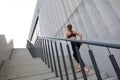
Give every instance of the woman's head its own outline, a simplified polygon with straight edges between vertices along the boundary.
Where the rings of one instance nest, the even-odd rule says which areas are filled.
[[[67,30],[70,31],[72,31],[72,25],[70,24],[67,25]]]

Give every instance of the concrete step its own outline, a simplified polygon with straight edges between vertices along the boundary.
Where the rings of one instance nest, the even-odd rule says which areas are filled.
[[[11,80],[60,80],[60,77],[56,78],[54,74],[55,73],[46,73],[44,74],[38,75],[28,76],[14,79]],[[107,74],[105,73],[101,73],[102,77],[103,80],[114,80],[118,80],[118,79],[114,77],[115,78],[108,78]],[[96,76],[92,74],[90,74],[92,75],[88,74],[88,80],[97,80]],[[84,80],[81,75],[83,74],[77,74],[78,80]],[[72,76],[71,75],[70,73],[69,76],[70,80],[74,80]],[[64,80],[66,80],[65,75],[64,78],[63,76]],[[108,79],[106,79],[106,78],[107,78]]]
[[[44,64],[46,63],[42,63],[44,62],[39,58],[32,58],[28,50],[26,49],[22,49],[22,48],[20,49],[14,49],[10,59],[9,61],[5,61],[5,63],[4,63],[0,72],[0,80],[60,80],[60,77],[55,78],[55,73],[50,71],[52,70],[50,69]],[[68,72],[70,80],[73,80],[73,76],[69,60],[68,56],[65,56],[67,67]],[[88,80],[97,80],[95,73],[93,69],[91,69],[88,74]],[[114,78],[112,78],[107,79],[108,77],[106,73],[101,72],[101,77],[102,75],[103,80],[118,80]],[[63,65],[63,62],[61,57],[60,56],[60,60],[63,76],[64,80],[66,79],[65,72]],[[83,80],[82,74],[81,72],[79,73],[76,72],[76,73],[78,80]],[[75,69],[78,65],[74,59],[73,60],[75,67]],[[57,70],[59,75],[59,70],[57,65]],[[57,59],[56,62],[57,64]]]
[[[93,69],[89,71],[88,76],[96,74],[95,73]],[[76,72],[76,75],[80,75],[81,78],[82,76],[82,72]],[[74,74],[72,72],[72,70],[68,70],[68,74],[70,75]],[[67,76],[65,74],[65,70],[63,70],[62,73],[63,76]],[[59,71],[57,72],[59,73]],[[60,76],[61,75],[59,75],[59,76]]]
[[[20,60],[32,59],[32,57],[29,52],[27,48],[15,48],[15,50],[14,48],[10,57],[10,60],[14,60],[12,61],[17,60],[17,61]]]
[[[55,74],[50,72],[51,73],[47,73],[34,75],[27,76],[15,78],[13,79],[9,79],[12,80],[46,80],[50,78],[55,78]]]
[[[4,68],[4,65],[1,71],[0,70],[0,75],[3,77],[5,77],[5,79],[12,79],[26,76],[39,75],[47,73],[50,73],[52,71],[41,61],[37,62],[34,62],[21,65],[11,66],[9,65],[8,67],[7,64]]]
[[[47,77],[47,78],[51,77],[55,77],[55,74],[50,72],[52,71],[45,65],[46,64],[42,62],[40,58],[34,58],[36,59],[32,58],[32,57],[27,49],[23,48],[16,48],[18,49],[13,49],[12,56],[11,54],[10,60],[6,61],[5,62],[2,67],[2,68],[0,72],[0,80],[7,80],[18,79],[22,79],[30,77],[34,77],[38,76],[37,77],[39,76],[39,80],[41,77],[41,79]],[[46,74],[47,76],[44,75]],[[48,74],[50,75],[47,75]]]
[[[34,58],[36,59],[32,58],[32,57],[27,49],[23,48],[19,48],[17,49],[13,49],[12,56],[11,54],[10,60],[6,61],[5,62],[3,65],[5,67],[9,67],[12,66],[10,67],[17,66],[26,64],[30,64],[39,63],[41,61],[40,58]]]
[[[66,64],[68,70],[71,70],[71,65],[69,59],[69,57],[67,56],[65,56],[65,60]],[[72,58],[74,65],[75,70],[78,66],[79,65],[73,57]],[[63,71],[64,69],[63,60],[61,56],[60,58],[60,64]],[[60,69],[58,67],[58,63],[56,58],[57,69]],[[59,71],[60,70],[58,70],[58,71]]]
[[[96,75],[94,73],[93,75],[89,75],[87,76],[88,80],[97,80]],[[78,80],[84,80],[81,73],[76,73],[77,77]],[[101,73],[102,79],[104,79],[108,78],[107,74],[105,73]],[[74,80],[73,75],[71,74],[69,74],[69,78],[70,80]],[[47,80],[60,80],[60,76],[59,78],[53,78]],[[66,80],[66,76],[63,76],[63,79]]]
[[[97,80],[97,79],[96,75],[90,75],[92,76],[88,76],[88,80]],[[108,76],[106,73],[102,72],[101,75],[101,76],[103,80],[109,77]],[[81,79],[77,79],[80,80],[85,80],[83,78]]]
[[[103,79],[106,80],[118,80],[117,77],[110,77],[112,78]]]
[[[5,67],[11,67],[23,65],[32,64],[38,64],[36,63],[40,64],[42,62],[40,58],[35,58],[37,59],[27,59],[23,61],[19,60],[20,61],[15,60],[17,61],[8,60],[10,61],[4,61],[6,62],[2,65]]]
[[[95,73],[96,72],[92,69],[91,69],[88,74],[88,80],[97,80]],[[102,79],[105,80],[119,80],[115,77],[108,77],[107,73],[101,72]],[[82,72],[76,72],[76,73],[78,80],[85,80],[81,77],[83,77],[82,74]],[[73,77],[72,70],[68,70],[69,78],[71,80],[73,80]],[[64,80],[66,80],[66,76],[64,70],[62,72]],[[59,80],[61,78],[59,77],[57,78],[52,78],[49,80]],[[58,71],[58,73],[59,73],[59,72]],[[59,74],[59,76],[60,76],[60,75]]]

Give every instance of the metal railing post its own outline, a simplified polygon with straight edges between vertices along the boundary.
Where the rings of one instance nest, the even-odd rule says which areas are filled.
[[[51,70],[53,73],[53,65],[51,55],[50,49],[50,45],[49,40],[47,40],[48,42],[48,49],[50,60],[50,64]]]
[[[43,48],[43,39],[41,39],[41,58],[43,61],[44,63],[44,56],[43,53],[44,55]]]
[[[64,68],[66,76],[66,80],[70,80],[69,79],[67,68],[65,59],[63,49],[61,41],[59,44],[60,46],[61,53],[63,61]]]
[[[46,40],[44,38],[44,45],[45,57],[45,64],[47,65],[48,64],[47,61],[47,56],[46,45]]]
[[[44,52],[44,39],[42,39],[42,46],[43,58],[43,62],[45,62],[45,58],[44,55],[45,57]]]
[[[45,60],[47,60],[48,68],[50,68],[49,59],[48,51],[47,44],[47,39],[45,39],[45,44],[46,56],[47,59]]]
[[[38,57],[42,57],[40,55],[41,49],[39,45],[40,43],[40,39],[38,37],[37,40],[38,38],[37,42],[38,40],[37,45],[37,53]]]
[[[41,37],[39,42],[41,43],[39,43],[40,51],[40,59],[42,56],[42,42]]]
[[[56,77],[58,77],[58,74],[56,64],[55,56],[53,46],[52,40],[51,42],[51,49],[53,57],[54,67]]]
[[[120,80],[120,69],[118,65],[116,60],[115,59],[114,55],[110,54],[112,55],[109,55],[109,58],[111,62],[116,74],[118,78],[118,80]]]
[[[96,75],[98,80],[102,80],[102,78],[100,74],[100,72],[97,65],[95,58],[91,49],[89,49],[89,52],[88,50],[90,57],[90,58],[92,62],[95,72]]]
[[[114,55],[111,54],[109,47],[107,47],[108,51],[110,55],[109,54],[109,58],[111,62],[115,72],[119,80],[120,80],[120,69],[114,56]]]
[[[59,56],[58,49],[56,41],[55,42],[55,47],[56,53],[58,64],[60,75],[61,80],[63,80],[62,72],[60,62]]]
[[[67,49],[70,62],[71,66],[74,79],[75,80],[77,80],[77,78],[74,66],[71,54],[70,49],[68,44],[66,45],[67,47]]]
[[[44,57],[45,64],[47,64],[46,57],[45,45],[45,40],[43,38],[43,45]]]
[[[87,80],[87,77],[84,69],[84,65],[83,65],[81,60],[82,60],[79,50],[77,46],[77,43],[75,43],[75,48],[79,61],[79,63],[81,67],[82,72],[84,80]]]

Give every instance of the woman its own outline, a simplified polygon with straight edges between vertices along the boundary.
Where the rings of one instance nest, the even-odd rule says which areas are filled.
[[[73,31],[72,29],[72,25],[70,24],[68,25],[67,26],[67,30],[65,36],[67,38],[69,38],[73,40],[76,40],[76,35],[80,36],[80,40],[82,40],[82,34],[78,32]],[[71,42],[73,52],[73,56],[77,62],[78,64],[79,62],[79,61],[75,48],[77,46],[79,50],[81,48],[79,47],[83,44],[81,43],[79,43]],[[86,73],[87,75],[89,71],[89,70],[90,69],[86,68],[84,63],[82,59],[81,60],[84,67],[84,69]],[[77,72],[80,72],[81,71],[81,67],[79,66],[78,65]]]

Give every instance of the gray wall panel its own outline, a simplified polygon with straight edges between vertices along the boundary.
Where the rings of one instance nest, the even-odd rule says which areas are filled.
[[[39,23],[40,29],[36,29],[36,32],[40,32],[39,36],[53,36],[61,38],[64,38],[64,32],[65,34],[67,24],[72,24],[73,26],[73,30],[77,31],[82,33],[83,37],[83,40],[87,40],[98,41],[102,42],[115,43],[120,44],[120,34],[119,36],[120,30],[120,4],[119,6],[120,2],[119,0],[38,0],[38,1],[35,12],[33,19],[29,36],[29,40],[30,39],[35,23],[37,16],[39,16]],[[110,76],[115,75],[115,74],[108,58],[108,52],[105,48],[92,46],[91,48],[93,49],[95,56],[99,66],[100,70],[108,72]],[[91,66],[91,62],[88,53],[88,49],[87,45],[83,45],[80,50],[81,52],[82,57],[89,68]],[[115,56],[117,60],[119,65],[120,65],[120,58],[119,51],[115,50],[111,50],[112,52]]]

